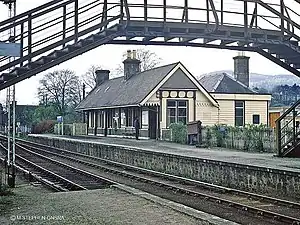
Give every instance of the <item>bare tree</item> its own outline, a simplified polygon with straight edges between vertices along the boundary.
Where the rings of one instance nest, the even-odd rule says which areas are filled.
[[[53,105],[57,108],[59,115],[65,115],[67,107],[73,107],[78,104],[81,98],[80,95],[80,89],[78,90],[80,86],[80,81],[78,76],[73,71],[69,70],[59,70],[49,73],[45,74],[43,78],[40,81],[40,86],[38,89],[38,94],[40,101],[45,101],[45,95],[48,103]]]
[[[143,71],[155,68],[157,66],[161,63],[162,59],[156,55],[156,53],[149,50],[143,49],[138,49],[136,50],[137,56],[137,60],[138,58],[141,62],[141,71]],[[124,73],[124,68],[122,64],[119,64],[117,68],[115,73],[118,75],[120,75]],[[124,52],[123,55],[123,60],[125,60],[127,56],[127,52]]]
[[[83,82],[87,85],[88,88],[93,89],[95,87],[96,83],[96,71],[102,69],[102,67],[98,65],[91,65],[87,71],[82,77]]]

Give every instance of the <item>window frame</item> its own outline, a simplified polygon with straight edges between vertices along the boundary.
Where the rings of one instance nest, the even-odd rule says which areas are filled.
[[[239,100],[235,100],[234,105],[234,120],[235,126],[240,127],[246,126],[245,125],[245,101]],[[242,116],[237,115],[237,110],[241,110],[242,108]],[[242,125],[240,125],[238,124],[238,120],[236,119],[239,119],[242,118]],[[239,103],[242,103],[242,106],[239,105]]]
[[[129,108],[128,111],[128,127],[133,127],[133,115],[134,113],[132,108]]]
[[[127,118],[126,115],[126,111],[123,107],[121,110],[121,116],[120,114],[121,120],[121,125],[120,123],[121,127],[126,127],[126,122]]]
[[[101,128],[101,111],[97,111],[97,128]]]
[[[90,125],[91,128],[95,128],[95,111],[92,111],[91,114],[91,127]]]
[[[188,100],[178,99],[167,99],[166,106],[166,127],[169,128],[170,124],[175,123],[183,122],[179,119],[181,118],[185,118],[185,123],[183,124],[187,124],[188,122],[188,116],[189,112],[188,111],[188,107],[189,103]],[[179,110],[181,109],[185,109],[185,116],[179,116]],[[170,110],[175,108],[175,116],[170,116],[169,108]],[[174,122],[171,123],[170,120],[170,118],[175,118]],[[184,105],[186,106],[181,106],[180,103],[182,103],[182,102],[186,103]],[[171,104],[169,103],[173,102],[176,103],[171,105]]]
[[[253,114],[252,117],[252,123],[255,125],[259,125],[260,123],[260,115],[258,114]],[[257,117],[258,119],[258,123],[255,123],[255,121],[254,117]]]

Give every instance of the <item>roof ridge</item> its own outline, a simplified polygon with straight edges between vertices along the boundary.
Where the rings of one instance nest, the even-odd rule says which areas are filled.
[[[221,73],[221,76],[220,77],[213,88],[212,92],[213,91],[214,92],[218,87],[223,80],[225,75],[226,74]],[[220,74],[216,74],[214,75],[218,75]]]
[[[220,74],[214,73],[205,73],[207,74],[202,74],[197,77],[198,80],[200,80],[200,79],[212,76],[218,75]]]
[[[120,106],[124,104],[127,105],[138,104],[148,93],[151,90],[169,73],[180,63],[176,62],[165,65],[160,66],[138,73],[134,76],[127,80],[122,78],[125,76],[116,77],[105,82],[91,90],[89,94],[79,104],[76,108],[76,110],[83,110],[86,108],[97,107],[95,108],[103,107]],[[140,88],[141,82],[146,82],[145,88]],[[105,93],[105,88],[109,86],[112,87]],[[123,79],[125,82],[123,84]],[[101,98],[98,96],[101,95]],[[135,91],[128,91],[133,90]]]
[[[140,74],[145,72],[149,72],[149,71],[162,68],[173,65],[176,65],[181,62],[177,62],[175,63],[171,63],[164,65],[156,67],[142,71],[137,74]]]

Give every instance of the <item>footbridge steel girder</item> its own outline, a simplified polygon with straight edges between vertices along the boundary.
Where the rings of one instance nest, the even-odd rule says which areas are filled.
[[[14,41],[21,44],[21,57],[9,61],[9,57],[0,57],[0,90],[46,70],[52,67],[104,44],[123,44],[181,46],[202,47],[251,51],[255,51],[300,77],[300,51],[299,47],[300,35],[300,25],[295,21],[300,21],[300,6],[299,1],[269,0],[210,0],[203,1],[189,0],[120,0],[116,1],[108,0],[53,0],[43,5],[10,19],[0,22],[0,41],[7,42]],[[9,37],[5,34],[10,28],[15,28],[17,32],[15,37]]]

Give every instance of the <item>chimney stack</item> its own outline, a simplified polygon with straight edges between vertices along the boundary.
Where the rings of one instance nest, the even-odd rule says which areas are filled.
[[[242,53],[235,57],[233,57],[234,61],[234,79],[242,83],[248,87],[249,87],[250,74],[249,73],[249,59],[251,58],[244,55],[246,54]]]
[[[109,75],[110,71],[108,70],[97,70],[95,71],[96,77],[96,86],[98,86],[105,82],[105,81],[109,80]]]
[[[140,65],[141,61],[137,59],[137,55],[136,50],[130,51],[132,50],[128,50],[127,53],[127,60],[126,58],[123,62],[124,66],[124,76],[125,80],[127,80],[131,78],[133,76],[140,72],[141,72]]]

